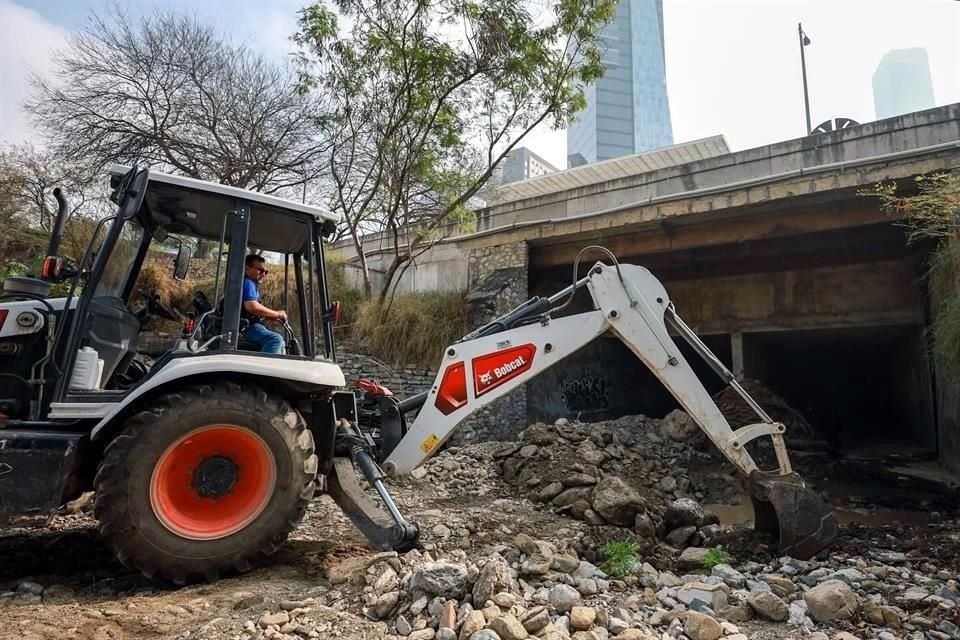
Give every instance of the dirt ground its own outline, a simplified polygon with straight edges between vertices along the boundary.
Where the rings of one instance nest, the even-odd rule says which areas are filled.
[[[387,625],[364,618],[345,588],[330,581],[338,565],[374,554],[330,499],[318,497],[287,545],[266,565],[247,574],[215,583],[176,588],[152,582],[120,565],[97,535],[94,520],[86,513],[55,517],[49,526],[35,529],[9,529],[0,534],[0,638],[35,640],[198,639],[225,640],[244,637],[265,611],[305,610],[312,637],[302,624],[302,637],[358,639],[387,636]],[[543,540],[578,535],[594,542],[624,534],[622,529],[594,526],[555,513],[546,506],[517,495],[493,469],[470,465],[468,457],[448,462],[449,469],[446,483],[404,481],[394,486],[399,504],[422,526],[424,548],[438,552],[458,549],[464,553],[506,545],[521,531]],[[848,517],[831,552],[855,556],[872,547],[909,553],[913,564],[932,563],[953,575],[960,574],[960,530],[955,496],[941,486],[894,475],[886,489],[869,468],[834,473],[841,465],[812,475],[831,478],[823,487]],[[724,546],[737,560],[763,563],[775,558],[773,541],[754,535],[749,528],[733,527],[721,534]],[[740,628],[752,638],[802,638],[808,631],[751,621]],[[642,557],[662,571],[672,567],[676,552],[651,545]],[[743,505],[722,517],[742,520]],[[705,464],[701,473],[715,472],[715,468]]]

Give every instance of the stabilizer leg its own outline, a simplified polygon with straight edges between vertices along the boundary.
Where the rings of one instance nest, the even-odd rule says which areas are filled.
[[[338,456],[334,458],[332,473],[328,480],[328,493],[343,511],[374,547],[381,550],[405,550],[415,546],[419,536],[419,525],[406,521],[384,484],[384,475],[364,446],[362,438],[349,423],[341,423],[337,438],[349,448],[350,457]],[[375,488],[388,511],[384,511],[362,491],[354,472],[354,463],[368,482]]]

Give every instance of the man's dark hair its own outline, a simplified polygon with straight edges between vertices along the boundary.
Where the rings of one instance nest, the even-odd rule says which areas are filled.
[[[260,255],[256,254],[250,254],[245,257],[245,267],[249,267],[259,262],[261,263],[265,261],[264,257]]]

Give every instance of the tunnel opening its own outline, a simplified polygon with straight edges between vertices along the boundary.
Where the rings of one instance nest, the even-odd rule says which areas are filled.
[[[834,451],[849,457],[882,458],[892,456],[931,457],[936,455],[937,442],[931,383],[922,328],[914,325],[743,334],[744,373],[747,377],[759,380],[804,416],[813,428],[818,439],[826,441]]]
[[[585,422],[593,422],[640,414],[655,418],[661,418],[679,406],[671,394],[619,338],[606,334],[527,383],[527,411],[529,421],[552,422],[559,418],[576,419]],[[681,353],[694,370],[711,395],[722,389],[725,385],[706,363],[682,340],[674,339]],[[730,367],[732,354],[730,335],[709,335],[700,337],[726,366]]]

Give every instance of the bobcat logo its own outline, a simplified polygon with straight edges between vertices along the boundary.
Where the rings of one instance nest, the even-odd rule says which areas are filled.
[[[489,384],[493,381],[493,377],[490,372],[480,374],[480,382],[485,385]]]

